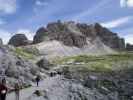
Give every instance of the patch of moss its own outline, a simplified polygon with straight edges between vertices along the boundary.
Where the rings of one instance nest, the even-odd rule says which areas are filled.
[[[102,62],[94,62],[89,64],[88,65],[88,69],[92,71],[103,72],[108,72],[112,71],[112,67],[111,63],[107,63],[106,61],[106,63]]]
[[[27,59],[33,59],[35,55],[32,53],[28,52],[23,48],[18,47],[15,49],[15,53],[18,55],[23,57]]]

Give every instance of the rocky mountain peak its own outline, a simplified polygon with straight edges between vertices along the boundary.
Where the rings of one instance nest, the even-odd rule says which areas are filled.
[[[42,27],[38,29],[35,36],[34,35],[34,39],[33,43],[39,43],[44,41],[44,36],[46,36],[47,30],[46,28]]]
[[[16,34],[10,39],[8,44],[11,45],[18,47],[16,46],[23,46],[31,44],[30,43],[30,42],[27,37],[23,34]]]
[[[117,34],[112,32],[108,29],[104,27],[102,27],[99,23],[93,24],[95,25],[90,25],[83,23],[76,23],[72,21],[66,22],[56,21],[58,22],[49,23],[46,28],[41,28],[37,31],[35,36],[34,39],[34,43],[39,43],[46,40],[45,39],[46,37],[50,39],[51,40],[55,40],[59,41],[68,46],[75,46],[79,48],[81,48],[85,46],[88,42],[92,42],[95,41],[95,40],[98,36],[102,42],[109,47],[113,49],[120,50],[124,50],[125,48],[125,43],[124,39],[119,37]]]

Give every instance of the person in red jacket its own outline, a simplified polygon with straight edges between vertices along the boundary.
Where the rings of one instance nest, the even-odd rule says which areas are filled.
[[[2,82],[0,84],[0,100],[6,100],[6,96],[8,89],[6,85],[6,80],[4,79],[2,79]]]

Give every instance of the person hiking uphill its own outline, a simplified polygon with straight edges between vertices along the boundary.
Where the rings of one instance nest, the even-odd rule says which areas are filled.
[[[0,100],[6,100],[6,96],[8,89],[6,85],[6,79],[5,78],[1,80],[3,81],[0,83]]]
[[[36,76],[36,80],[37,88],[39,86],[40,78],[40,76],[38,75]]]
[[[16,100],[19,100],[20,98],[19,99],[20,95],[20,91],[22,88],[22,82],[18,76],[17,79],[17,80],[14,86],[15,94],[16,96]]]
[[[15,89],[16,100],[19,100],[20,94],[20,90],[21,88],[18,82],[16,84],[15,82],[14,91]]]

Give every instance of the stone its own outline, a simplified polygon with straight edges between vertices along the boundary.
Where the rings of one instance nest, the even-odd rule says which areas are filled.
[[[41,60],[37,62],[37,65],[41,68],[46,69],[44,70],[49,70],[52,65],[51,65],[49,61],[44,58],[42,59]]]

